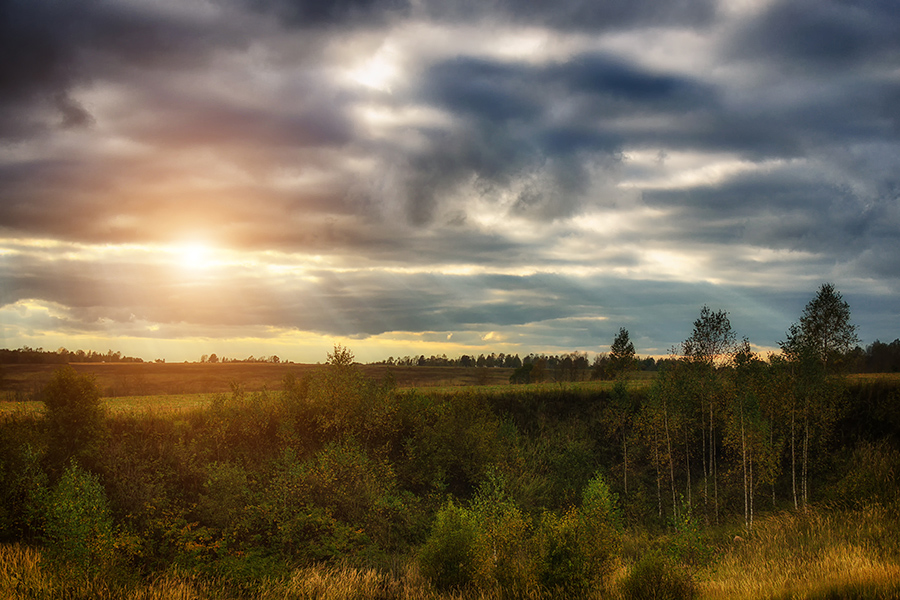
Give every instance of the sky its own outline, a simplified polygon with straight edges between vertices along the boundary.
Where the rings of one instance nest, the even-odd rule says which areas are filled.
[[[552,0],[0,0],[0,346],[112,350],[147,359],[196,360],[208,353],[237,358],[274,355],[297,362],[322,362],[335,343],[345,345],[363,362],[408,355],[605,352],[623,326],[641,355],[662,356],[689,336],[702,307],[727,311],[734,331],[761,352],[774,350],[823,282],[833,283],[849,303],[862,345],[900,337],[900,11],[893,0]]]

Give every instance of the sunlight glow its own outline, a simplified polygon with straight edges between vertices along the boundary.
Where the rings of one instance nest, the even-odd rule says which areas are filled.
[[[182,267],[192,270],[205,270],[211,267],[216,263],[213,250],[207,245],[201,242],[188,242],[183,244],[178,245],[173,248],[173,253]]]
[[[396,50],[388,46],[383,46],[370,58],[350,71],[349,76],[355,82],[371,89],[390,93],[392,84],[400,74],[400,69],[397,63],[398,59]]]

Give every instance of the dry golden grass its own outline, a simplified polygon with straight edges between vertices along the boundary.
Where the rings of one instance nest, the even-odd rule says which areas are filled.
[[[44,575],[40,565],[40,553],[33,549],[18,544],[0,545],[0,598],[16,598],[23,597],[27,590],[31,595],[39,597],[52,589],[52,581]]]
[[[854,587],[863,590],[890,588],[900,589],[900,564],[897,560],[897,517],[881,506],[872,506],[852,513],[812,511],[808,513],[784,513],[764,518],[757,523],[754,533],[745,542],[737,542],[722,555],[700,581],[703,599],[813,598],[832,590]]]

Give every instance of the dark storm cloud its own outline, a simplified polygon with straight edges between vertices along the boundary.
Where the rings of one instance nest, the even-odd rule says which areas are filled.
[[[211,23],[199,18],[187,18],[153,11],[152,7],[124,6],[100,0],[73,2],[0,0],[0,95],[0,137],[20,138],[46,126],[46,122],[34,116],[34,108],[44,107],[58,111],[60,124],[65,127],[88,125],[93,122],[88,110],[68,96],[73,85],[93,82],[111,69],[129,68],[152,69],[169,68],[179,69],[201,65],[219,48],[243,46],[249,37],[226,19],[216,19]]]
[[[409,0],[233,0],[252,10],[277,16],[286,26],[299,28],[344,27],[350,25],[360,25],[369,27],[380,24],[390,18],[407,14],[411,8]]]
[[[736,176],[719,184],[694,186],[682,189],[645,191],[643,198],[648,205],[663,207],[673,211],[670,233],[674,241],[697,240],[721,244],[739,241],[756,247],[805,251],[821,254],[825,263],[838,259],[845,260],[869,249],[890,253],[900,233],[900,222],[896,207],[900,195],[889,177],[881,178],[876,186],[866,186],[869,168],[858,174],[836,178],[830,171],[844,167],[826,161],[817,167],[784,166],[775,169]],[[880,278],[885,272],[867,273]],[[898,161],[894,148],[894,162]]]
[[[866,63],[895,63],[900,53],[900,14],[893,0],[783,0],[774,4],[756,19],[748,23],[739,36],[734,37],[732,51],[735,55],[754,60],[777,60],[792,64],[799,68],[831,70],[837,68],[853,68]]]
[[[580,101],[579,108],[588,112],[574,116],[571,123],[589,124],[579,120],[584,116],[612,118],[621,115],[631,116],[649,110],[657,110],[668,113],[715,105],[715,89],[692,77],[651,71],[609,54],[584,53],[562,62],[540,65],[492,60],[476,57],[458,57],[432,65],[425,73],[420,84],[423,98],[454,113],[493,123],[547,118],[547,112],[561,102]]]
[[[587,0],[461,0],[453,2],[430,0],[426,5],[428,13],[440,19],[467,20],[482,18],[491,18],[518,23],[580,31],[589,30],[598,32],[607,30],[668,25],[695,27],[701,27],[709,24],[715,16],[715,2],[708,0],[679,0],[661,3],[654,0],[606,0],[598,3]]]
[[[442,108],[461,120],[452,130],[425,131],[431,149],[411,158],[410,213],[413,223],[427,224],[442,194],[475,177],[485,195],[509,185],[524,174],[532,179],[514,206],[517,213],[543,219],[569,216],[580,207],[589,184],[589,170],[599,163],[614,164],[628,137],[615,120],[650,113],[676,115],[701,102],[706,106],[716,102],[712,87],[687,77],[649,71],[607,54],[580,54],[570,60],[544,65],[497,61],[474,57],[459,57],[433,64],[423,75],[418,92],[424,101]],[[563,119],[553,114],[562,102],[578,107]]]

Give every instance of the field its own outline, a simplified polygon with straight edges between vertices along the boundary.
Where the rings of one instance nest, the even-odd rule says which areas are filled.
[[[298,377],[322,368],[321,365],[302,364],[236,363],[213,364],[191,363],[72,363],[77,372],[93,375],[103,394],[106,405],[114,412],[139,411],[150,409],[163,411],[194,408],[208,404],[215,394],[232,393],[232,384],[238,384],[245,392],[281,391],[284,376],[290,373]],[[390,375],[399,388],[431,388],[442,392],[478,386],[486,390],[490,388],[508,388],[512,369],[501,368],[429,367],[403,367],[380,365],[360,365],[360,369],[368,377],[379,381]],[[36,399],[40,391],[60,365],[3,365],[0,381],[0,414],[19,411],[32,412],[42,409],[42,403]],[[652,381],[653,373],[636,373],[632,385],[645,385]],[[600,388],[611,387],[611,382],[583,382],[561,384]],[[535,390],[548,387],[559,387],[558,382],[524,385],[522,389]]]
[[[88,373],[94,376],[104,395],[110,397],[231,392],[231,382],[239,382],[246,391],[273,390],[280,389],[283,377],[290,372],[299,376],[319,368],[321,365],[286,363],[114,363],[71,363],[72,367],[80,373]],[[381,365],[364,365],[359,368],[369,377],[380,379],[390,372],[400,387],[488,385],[507,384],[512,370],[503,368],[425,367],[401,367]],[[26,396],[38,391],[61,365],[43,364],[15,365],[2,365],[3,378],[0,382],[0,392],[8,396],[13,395]]]
[[[268,364],[82,364],[57,374],[55,366],[4,367],[0,416],[0,598],[403,598],[407,599],[528,598],[651,598],[654,586],[671,586],[674,599],[900,598],[900,376],[849,376],[817,388],[816,409],[808,409],[807,382],[793,380],[791,371],[760,363],[751,371],[699,371],[684,367],[659,373],[641,373],[626,382],[586,381],[512,385],[506,369]],[[67,381],[67,391],[93,381],[92,406],[106,406],[81,424],[53,403],[58,387],[47,388],[48,409],[32,395],[50,381]],[[791,450],[794,420],[812,423],[808,467]],[[716,389],[715,446],[709,446],[709,403],[692,402],[704,389]],[[381,385],[389,373],[399,390]]]

